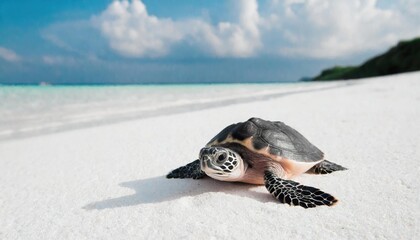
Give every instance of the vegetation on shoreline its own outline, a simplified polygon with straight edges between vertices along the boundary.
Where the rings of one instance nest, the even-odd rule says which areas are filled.
[[[323,70],[321,74],[311,79],[316,81],[327,80],[354,79],[387,75],[406,72],[416,71],[420,70],[420,37],[411,40],[398,42],[398,44],[390,49],[385,53],[370,59],[361,65],[359,66],[335,66],[335,67]]]

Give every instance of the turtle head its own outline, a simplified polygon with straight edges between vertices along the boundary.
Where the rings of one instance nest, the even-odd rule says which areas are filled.
[[[241,178],[244,174],[247,168],[247,164],[243,160],[239,154],[227,148],[219,147],[205,147],[201,149],[199,157],[200,161],[201,170],[205,172],[209,176],[215,179],[225,181],[235,181]]]

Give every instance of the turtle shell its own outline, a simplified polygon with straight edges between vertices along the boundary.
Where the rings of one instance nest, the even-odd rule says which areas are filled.
[[[316,162],[324,159],[324,153],[311,143],[302,135],[294,129],[279,121],[274,122],[256,118],[252,118],[244,122],[237,123],[229,126],[224,129],[212,139],[210,141],[206,146],[215,146],[227,143],[238,143],[246,147],[250,150],[264,155],[279,161],[286,159],[299,162]]]

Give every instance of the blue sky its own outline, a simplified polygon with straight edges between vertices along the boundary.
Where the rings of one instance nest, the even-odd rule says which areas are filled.
[[[131,1],[87,0],[57,1],[5,0],[0,2],[0,83],[38,83],[43,81],[56,84],[123,83],[225,82],[294,81],[306,76],[315,76],[321,69],[334,65],[359,64],[369,57],[384,51],[402,39],[409,39],[420,35],[420,27],[417,19],[420,14],[420,0],[356,0],[352,1],[342,0],[196,0],[135,0]]]

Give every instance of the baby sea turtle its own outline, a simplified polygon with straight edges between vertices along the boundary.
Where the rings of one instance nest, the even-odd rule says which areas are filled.
[[[304,173],[325,174],[340,170],[347,170],[343,166],[324,160],[324,153],[312,144],[298,132],[282,122],[277,121],[273,122],[257,118],[252,118],[247,121],[230,125],[217,134],[205,147],[200,150],[199,159],[168,173],[167,178],[188,178],[199,179],[207,176],[221,181],[242,182],[254,184],[263,184],[272,195],[282,203],[310,208],[320,205],[330,206],[338,201],[333,196],[316,188],[300,184],[290,179],[297,175]]]

